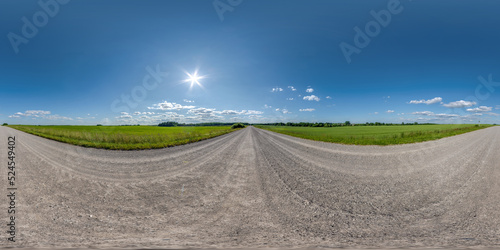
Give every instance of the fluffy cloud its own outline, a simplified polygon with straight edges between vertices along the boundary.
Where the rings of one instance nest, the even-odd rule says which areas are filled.
[[[247,115],[259,115],[265,113],[261,111],[251,110],[244,110],[243,109],[242,114]]]
[[[188,109],[192,109],[196,107],[194,106],[184,106],[180,104],[175,103],[171,103],[167,101],[164,101],[164,102],[156,104],[155,105],[154,103],[152,107],[148,107],[148,109],[163,110],[175,110]]]
[[[203,108],[197,108],[195,109],[190,109],[188,112],[188,114],[196,115],[204,118],[213,117],[215,117],[216,112],[215,109]]]
[[[276,87],[278,88],[273,88],[271,92],[279,92],[284,91],[282,90],[284,89],[280,88]]]
[[[475,103],[477,102],[473,102],[461,100],[459,101],[451,102],[447,104],[441,104],[445,107],[450,108],[461,108],[470,107],[477,104]]]
[[[220,114],[225,115],[239,115],[240,113],[240,112],[233,110],[224,110],[220,112]]]
[[[387,110],[386,113],[394,113],[396,111],[392,110]]]
[[[140,115],[135,116],[127,115],[123,115],[116,117],[116,122],[123,124],[146,124],[150,125],[157,124],[161,122],[170,121],[175,121],[180,122],[184,117],[184,115],[179,114],[175,112],[166,112],[162,113],[148,112],[136,112],[133,114],[140,113]],[[111,124],[111,121],[110,121],[105,124]]]
[[[459,115],[455,114],[446,114],[442,113],[440,114],[434,114],[435,117],[440,118],[450,118],[459,117]]]
[[[286,109],[282,109],[279,108],[275,109],[275,110],[284,114],[285,114],[292,113],[290,112]]]
[[[262,111],[250,110],[244,110],[240,111],[232,110],[224,110],[222,111],[215,111],[213,112],[217,114],[228,115],[259,115],[264,113]]]
[[[266,103],[264,106],[265,109],[272,108],[272,106],[267,105]]]
[[[286,100],[290,100],[288,101],[294,100],[294,98],[286,98]]]
[[[438,118],[446,119],[447,118],[453,118],[460,117],[459,115],[455,114],[446,114],[442,113],[440,114],[436,114],[430,111],[423,111],[421,112],[415,112],[411,113],[414,115],[429,116],[430,116]]]
[[[188,103],[192,103],[195,101],[191,100],[185,99],[183,101]]]
[[[492,111],[492,107],[482,106],[475,108],[470,108],[466,110],[469,112],[487,112]]]
[[[316,110],[312,108],[307,108],[305,109],[299,109],[300,112],[311,112]]]
[[[14,114],[18,116],[33,117],[41,117],[46,115],[50,115],[51,113],[50,111],[38,110],[28,110],[24,112],[25,113],[19,112],[18,112]]]
[[[319,101],[320,99],[320,98],[314,95],[309,95],[311,96],[305,96],[304,95],[303,100],[314,101]]]
[[[307,88],[306,91],[307,93],[311,93],[315,90],[312,88]]]
[[[422,111],[420,112],[414,112],[411,114],[416,115],[422,115],[429,116],[434,115],[434,113],[430,111]]]
[[[28,110],[23,113],[22,112],[18,112],[13,115],[10,115],[9,118],[13,118],[30,117],[34,119],[39,118],[51,120],[73,120],[72,118],[68,117],[61,116],[56,114],[57,115],[51,115],[51,111],[37,110]]]
[[[291,91],[296,91],[296,87],[295,89],[293,86],[289,86],[287,87],[291,89]]]
[[[332,99],[332,97],[328,96],[326,96],[326,99]]]
[[[438,103],[442,101],[442,98],[440,97],[435,97],[435,98],[427,100],[421,99],[423,100],[412,100],[408,103],[413,104],[426,104],[428,105]]]

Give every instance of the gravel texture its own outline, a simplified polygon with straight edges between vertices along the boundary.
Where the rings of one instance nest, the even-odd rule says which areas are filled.
[[[0,127],[0,138],[3,142],[0,159],[5,167],[7,162],[7,136],[16,136],[17,219],[17,235],[15,244],[6,242],[8,196],[1,195],[3,247],[156,248],[233,248],[382,247],[442,247],[451,248],[474,247],[500,247],[500,127],[493,127],[430,142],[392,146],[350,146],[305,140],[250,127],[229,134],[195,143],[170,148],[138,151],[114,151],[79,147],[41,138],[6,127]],[[0,171],[3,180],[7,179],[7,166]],[[7,182],[1,181],[1,188],[6,195]]]

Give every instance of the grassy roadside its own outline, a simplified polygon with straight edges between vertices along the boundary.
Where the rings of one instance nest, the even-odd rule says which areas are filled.
[[[120,150],[132,150],[162,148],[190,143],[222,135],[237,130],[227,126],[195,127],[167,127],[145,126],[42,126],[20,125],[9,125],[9,127],[38,136],[58,141],[86,147]]]
[[[301,127],[279,126],[270,126],[256,125],[256,127],[279,133],[306,139],[344,144],[363,145],[388,145],[412,143],[433,140],[465,133],[493,126],[491,125],[457,124],[448,124],[440,125],[421,125],[387,126],[357,126],[335,127]]]

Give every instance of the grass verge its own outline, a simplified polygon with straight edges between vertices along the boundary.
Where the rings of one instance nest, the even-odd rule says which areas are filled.
[[[43,126],[21,125],[9,125],[9,127],[28,133],[46,138],[79,146],[118,150],[132,150],[162,148],[185,144],[219,136],[236,130],[228,126],[192,127],[167,127],[145,126]]]
[[[271,131],[301,138],[327,142],[358,145],[388,145],[414,143],[438,139],[465,133],[493,126],[491,125],[457,124],[440,124],[438,125],[422,125],[378,126],[357,126],[335,127],[302,127],[280,126],[270,126],[256,125],[255,127]]]

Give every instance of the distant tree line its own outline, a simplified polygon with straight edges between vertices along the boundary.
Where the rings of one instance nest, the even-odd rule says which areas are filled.
[[[351,121],[347,121],[343,123],[328,123],[316,122],[317,123],[303,122],[295,123],[291,122],[283,123],[284,122],[276,123],[272,123],[258,124],[261,125],[282,126],[308,127],[332,127],[353,126],[384,126],[405,125],[431,125],[435,123],[420,123],[416,122],[412,123],[386,123],[376,122],[356,123],[356,124],[349,122]]]

